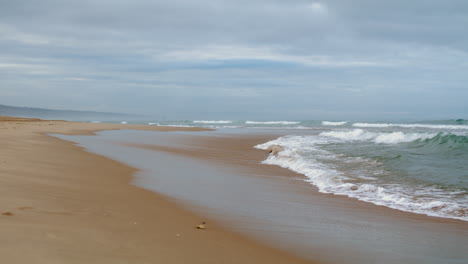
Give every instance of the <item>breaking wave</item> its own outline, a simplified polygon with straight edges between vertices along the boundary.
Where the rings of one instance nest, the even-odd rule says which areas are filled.
[[[401,124],[381,123],[355,123],[351,125],[355,127],[372,128],[385,128],[392,127],[413,128],[418,128],[437,129],[468,129],[468,125],[445,125],[423,124]]]
[[[211,124],[230,124],[234,122],[230,120],[196,120],[192,122],[194,123]]]
[[[257,121],[246,121],[245,124],[249,124],[266,125],[289,125],[298,124],[301,122],[293,121],[263,121],[265,122]]]
[[[351,131],[336,131],[324,132],[319,135],[321,136],[347,141],[359,140],[360,141],[372,141],[378,144],[396,144],[406,142],[410,142],[418,140],[423,140],[432,138],[438,135],[437,133],[414,133],[392,132],[387,133],[383,132],[370,132],[360,129],[355,129]]]
[[[458,135],[452,134],[440,133],[435,136],[431,138],[426,139],[413,142],[413,145],[417,147],[422,147],[432,149],[439,151],[450,150],[461,150],[468,151],[468,137],[465,135]]]
[[[282,150],[275,155],[271,154],[262,163],[283,167],[306,176],[308,182],[316,186],[320,192],[344,195],[375,204],[389,207],[394,209],[433,216],[457,219],[468,221],[468,205],[466,201],[466,193],[463,189],[457,190],[449,190],[435,186],[417,185],[407,185],[394,182],[390,183],[382,182],[373,177],[354,177],[336,169],[328,163],[324,163],[323,160],[334,160],[344,163],[352,162],[357,158],[348,158],[340,156],[320,148],[321,144],[331,143],[326,136],[285,136],[254,147],[261,149],[267,149],[271,146],[276,145],[280,146]],[[428,144],[434,144],[449,139],[466,143],[464,139],[440,134],[435,136],[412,136],[411,139]],[[353,131],[343,137],[348,138],[352,137],[377,139],[375,135],[371,136],[360,131]],[[370,164],[376,161],[368,161],[364,158],[358,158],[363,162]]]
[[[344,125],[348,123],[347,121],[334,122],[330,121],[322,121],[322,125],[327,126],[339,126]]]

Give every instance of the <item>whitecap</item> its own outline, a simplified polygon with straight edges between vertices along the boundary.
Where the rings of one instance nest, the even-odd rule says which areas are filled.
[[[327,126],[339,126],[344,125],[348,123],[347,121],[334,122],[330,121],[322,121],[322,125]]]
[[[295,121],[246,121],[245,124],[249,124],[266,125],[289,125],[298,124],[301,122]]]
[[[352,141],[356,140],[363,141],[371,141],[378,144],[396,144],[401,143],[412,142],[418,140],[423,140],[432,138],[438,135],[435,133],[414,133],[392,132],[387,133],[383,132],[372,132],[366,131],[362,129],[355,129],[350,131],[333,131],[323,132],[319,135],[322,136],[337,139],[345,141]]]
[[[194,123],[211,124],[229,124],[234,122],[230,120],[196,120],[192,122]]]
[[[437,129],[468,129],[468,125],[442,125],[420,124],[402,124],[382,123],[355,123],[351,125],[355,127],[374,128],[385,128],[392,127],[413,128],[418,128]]]

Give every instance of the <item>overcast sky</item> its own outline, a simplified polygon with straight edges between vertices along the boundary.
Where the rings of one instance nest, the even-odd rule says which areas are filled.
[[[171,119],[341,119],[419,119],[468,118],[468,0],[331,0],[327,1],[283,0],[233,0],[229,1],[207,0],[85,0],[75,1],[53,0],[0,0],[0,104],[51,108],[122,112],[153,115]]]

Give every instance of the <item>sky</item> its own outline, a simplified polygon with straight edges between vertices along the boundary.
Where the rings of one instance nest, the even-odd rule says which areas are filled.
[[[19,106],[148,114],[160,119],[245,119],[270,120],[429,119],[468,118],[468,0],[430,0],[331,0],[327,1],[283,0],[200,0],[196,1],[180,0],[82,0],[78,1],[50,0],[0,0],[0,104]]]

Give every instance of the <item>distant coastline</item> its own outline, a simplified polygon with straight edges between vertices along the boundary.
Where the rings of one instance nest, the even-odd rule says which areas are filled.
[[[138,115],[122,113],[103,112],[93,111],[64,110],[59,110],[42,108],[26,107],[11,106],[5,105],[0,104],[0,116],[9,116],[29,118],[54,119],[66,120],[73,121],[90,121],[94,120],[99,119],[110,121],[115,121],[125,119],[141,119],[146,117],[142,115]]]

